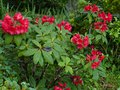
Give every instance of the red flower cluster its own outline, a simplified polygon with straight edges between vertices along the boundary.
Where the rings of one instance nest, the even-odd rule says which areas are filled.
[[[107,15],[105,12],[102,12],[98,14],[98,17],[102,19],[103,20],[104,20],[105,24],[107,22],[111,22],[112,20],[112,14],[108,13]]]
[[[104,22],[95,22],[94,25],[95,30],[100,30],[102,32],[106,31],[108,28],[106,23]]]
[[[87,47],[89,44],[89,38],[90,37],[86,36],[83,38],[81,38],[80,34],[76,34],[71,38],[71,42],[72,42],[77,45],[78,49],[82,49]]]
[[[83,83],[83,81],[80,76],[74,76],[70,77],[72,78],[73,85],[74,83],[77,87],[78,84],[82,85]]]
[[[84,7],[84,11],[90,11],[94,13],[100,11],[100,10],[97,5],[93,4],[94,5],[88,5]]]
[[[88,5],[84,7],[84,11],[90,11],[94,13],[95,12],[97,12],[98,15],[97,15],[102,21],[103,19],[103,22],[99,21],[101,22],[95,22],[94,24],[94,28],[95,30],[99,30],[103,32],[107,30],[108,29],[107,24],[107,22],[111,22],[112,20],[112,14],[108,13],[107,15],[106,13],[102,11],[101,13],[100,10],[95,4],[93,5]]]
[[[43,25],[45,22],[49,22],[50,24],[54,23],[55,19],[52,15],[52,17],[48,16],[44,15],[46,16],[44,16],[41,18],[42,22]]]
[[[100,51],[93,49],[92,48],[91,55],[88,55],[87,53],[86,60],[89,62],[94,61],[91,66],[92,69],[96,69],[100,64],[105,57]],[[99,60],[97,61],[94,60]]]
[[[57,25],[61,31],[62,27],[64,27],[64,29],[69,31],[70,33],[72,29],[72,26],[70,25],[71,24],[65,21],[60,22],[62,23],[57,24]]]
[[[63,84],[59,82],[58,83],[59,86],[54,86],[54,90],[72,90],[70,88],[66,88],[67,84],[66,86],[66,83]]]
[[[1,22],[2,24],[2,28],[4,32],[12,35],[16,35],[26,33],[28,30],[29,23],[28,19],[24,18],[20,12],[16,13],[15,14],[13,17],[8,16],[10,15],[8,14],[6,14],[6,16],[4,18]]]
[[[107,30],[108,28],[106,23],[109,22],[113,21],[112,20],[112,15],[110,13],[106,14],[104,13],[106,12],[102,12],[98,14],[98,17],[104,21],[102,22],[95,22],[94,25],[96,31],[97,29],[102,31],[103,32]]]

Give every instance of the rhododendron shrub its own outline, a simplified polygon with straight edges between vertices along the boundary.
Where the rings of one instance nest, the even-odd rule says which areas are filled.
[[[93,14],[93,15],[98,18],[93,21],[95,22],[90,22],[90,29],[84,33],[80,33],[80,32],[73,33],[73,29],[71,24],[68,21],[62,20],[59,22],[56,20],[58,19],[53,16],[51,16],[45,15],[41,17],[37,17],[30,20],[24,17],[21,13],[17,13],[12,17],[8,14],[5,15],[4,19],[0,21],[1,25],[1,45],[3,46],[1,54],[3,58],[1,59],[10,60],[12,63],[14,60],[16,67],[18,68],[14,70],[21,75],[19,75],[20,80],[17,81],[19,82],[23,82],[23,80],[29,83],[31,87],[36,88],[39,90],[49,89],[52,90],[81,90],[81,89],[85,90],[90,88],[86,85],[89,83],[92,85],[90,81],[95,82],[100,79],[98,78],[105,77],[105,72],[104,67],[102,63],[104,62],[106,58],[106,54],[104,54],[105,52],[99,47],[102,43],[105,44],[107,43],[106,36],[106,31],[108,28],[107,24],[111,22],[112,20],[112,16],[110,13],[106,14],[102,12],[101,11],[98,6],[93,4],[94,5],[88,4],[90,5],[85,6],[84,11],[85,12]]]

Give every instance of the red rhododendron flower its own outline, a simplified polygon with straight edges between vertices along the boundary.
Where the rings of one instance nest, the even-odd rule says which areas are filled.
[[[80,36],[79,34],[75,34],[71,39],[71,43],[72,42],[75,44],[77,44],[78,40],[79,40]]]
[[[70,77],[72,78],[73,85],[74,83],[77,87],[78,84],[82,85],[83,81],[81,77],[79,76],[74,76]]]
[[[49,22],[50,24],[54,23],[55,19],[52,15],[52,17],[48,16],[44,15],[46,16],[44,16],[41,18],[42,22],[43,25],[45,22]]]
[[[93,55],[97,55],[97,53],[98,51],[94,49],[92,49],[91,54]]]
[[[96,69],[100,64],[105,57],[102,53],[103,52],[93,49],[92,50],[90,55],[87,54],[86,57],[86,61],[89,62],[94,62],[91,64],[91,68],[94,69]],[[98,61],[96,63],[95,59],[96,60]],[[93,60],[94,60],[94,61],[93,61]]]
[[[23,17],[21,13],[20,12],[16,13],[15,12],[14,18],[13,16],[14,20],[18,20],[18,21],[22,19]]]
[[[95,13],[93,12],[98,12],[100,10],[97,5],[94,4],[91,9],[92,12]]]
[[[54,86],[54,90],[70,90],[72,89],[65,87],[67,86],[65,82],[64,84],[60,82],[58,82],[58,85],[60,86]]]
[[[85,36],[83,40],[83,46],[86,48],[89,44],[89,37],[87,36]]]
[[[101,51],[97,51],[97,55],[102,55],[102,52]]]
[[[107,17],[107,21],[110,22],[112,21],[112,14],[110,13],[108,13]]]
[[[106,31],[108,28],[106,23],[100,22],[95,22],[94,25],[95,30],[100,30],[102,32]]]
[[[64,29],[69,31],[70,33],[72,29],[72,26],[68,23],[67,22],[64,26]]]
[[[81,50],[82,49],[84,48],[82,44],[83,43],[79,44],[78,43],[77,48]]]
[[[80,37],[80,35],[79,34],[75,34],[71,39],[71,43],[72,42],[77,45],[78,50],[79,49],[86,48],[89,44],[89,37],[87,36],[83,37],[85,38]]]
[[[46,15],[41,18],[42,22],[43,25],[46,21],[47,22],[48,17]]]
[[[100,55],[98,58],[101,63],[102,61],[105,57],[104,55]]]
[[[98,17],[102,19],[103,21],[104,19],[104,22],[108,21],[106,22],[111,22],[112,20],[112,14],[108,13],[109,14],[105,14],[105,12],[102,12],[98,14]]]
[[[84,11],[90,11],[92,7],[91,5],[88,5],[84,7]]]
[[[66,87],[66,83],[63,84],[59,82],[58,81],[58,85],[63,88],[65,88]]]
[[[95,22],[94,25],[95,30],[97,29],[101,29],[100,28],[102,24],[102,22]]]
[[[107,30],[108,28],[106,23],[103,23],[101,26],[101,31],[103,32]]]
[[[92,69],[96,69],[100,64],[100,62],[93,62],[91,66]]]
[[[55,20],[56,19],[52,16],[53,17],[50,17],[48,21],[49,21],[51,25]]]
[[[83,47],[82,42],[83,44],[83,41],[81,37],[79,39],[78,37],[77,44],[78,45],[82,45]]]
[[[84,11],[90,11],[94,13],[97,12],[101,11],[100,10],[97,5],[93,4],[95,5],[88,5],[84,7]]]
[[[54,86],[54,90],[64,90],[62,88],[58,86]]]
[[[22,34],[27,32],[28,30],[29,23],[28,19],[24,18],[21,14],[22,13],[14,13],[16,14],[12,17],[9,16],[9,14],[6,14],[6,15],[2,21],[2,30],[6,33],[13,35]]]
[[[62,27],[66,30],[68,30],[70,33],[72,29],[72,26],[70,25],[71,24],[65,21],[60,22],[62,23],[57,24],[57,25],[61,31]]]
[[[98,17],[102,19],[103,21],[106,17],[106,16],[105,12],[102,12],[98,14]]]

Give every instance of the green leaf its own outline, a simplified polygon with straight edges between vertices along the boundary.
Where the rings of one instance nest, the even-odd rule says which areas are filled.
[[[23,50],[27,47],[25,46],[20,46],[19,49],[21,50]]]
[[[50,33],[52,40],[53,42],[56,38],[57,34],[56,32],[52,32]]]
[[[59,52],[61,53],[64,52],[63,48],[58,44],[54,43],[54,49]]]
[[[58,65],[62,67],[66,66],[65,65],[65,63],[63,62],[59,62]]]
[[[8,34],[5,34],[5,44],[10,44],[12,42],[13,38],[14,37]]]
[[[80,57],[76,55],[73,55],[73,58],[76,59],[80,60]]]
[[[40,48],[41,46],[39,42],[35,40],[32,40],[33,44],[34,44]]]
[[[35,32],[37,32],[41,37],[42,34],[41,29],[40,31],[40,27],[39,29],[36,25],[31,25],[33,30],[35,30]]]
[[[53,54],[56,60],[59,60],[60,58],[59,52],[57,52],[57,51],[53,49],[52,52],[53,50]]]
[[[40,50],[39,50],[37,51],[36,51],[33,57],[34,64],[37,64],[39,62],[41,66],[43,66],[43,62],[44,64],[42,54]]]
[[[73,70],[72,67],[68,66],[66,66],[65,69],[66,72],[70,72],[70,74],[73,74]]]
[[[47,62],[50,64],[53,64],[54,61],[50,53],[45,51],[42,51],[42,55],[43,53],[44,58],[46,61]]]
[[[102,41],[106,43],[107,45],[108,42],[106,38],[106,37],[103,36],[102,39]]]
[[[20,45],[22,41],[22,36],[20,35],[15,35],[14,37],[14,41],[17,46],[21,46]]]
[[[98,41],[103,37],[101,35],[97,35],[96,37],[96,41]]]
[[[24,57],[25,56],[30,56],[36,53],[37,49],[29,49],[23,52]]]
[[[67,66],[70,61],[70,58],[68,57],[66,57],[65,62]]]
[[[92,17],[90,13],[88,13],[89,24],[93,23],[92,22]]]

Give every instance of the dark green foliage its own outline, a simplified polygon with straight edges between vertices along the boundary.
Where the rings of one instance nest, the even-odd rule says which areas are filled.
[[[13,10],[17,11],[15,10],[19,11],[23,11],[27,9],[28,10],[33,10],[35,7],[35,12],[38,13],[40,13],[44,11],[45,10],[46,10],[50,9],[52,13],[57,12],[55,11],[61,10],[65,8],[66,4],[68,1],[69,0],[4,0],[4,2],[3,2],[6,7],[7,5],[7,4],[11,7],[13,7]],[[54,12],[53,10],[54,8]]]

